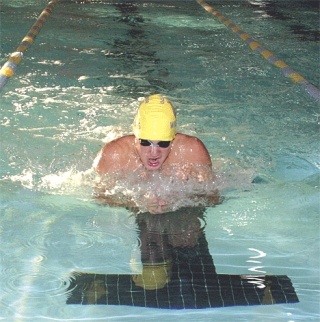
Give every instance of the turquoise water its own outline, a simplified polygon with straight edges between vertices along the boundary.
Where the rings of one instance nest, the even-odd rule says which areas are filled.
[[[121,6],[115,1],[65,1],[59,2],[31,48],[27,51],[15,75],[1,92],[1,144],[0,293],[0,319],[7,321],[106,321],[151,321],[161,319],[171,322],[176,319],[210,321],[317,321],[319,317],[319,105],[303,88],[286,78],[263,58],[250,50],[246,44],[207,13],[194,1],[135,1],[133,5]],[[294,304],[177,311],[134,307],[66,305],[68,277],[71,271],[131,274],[133,261],[139,258],[136,221],[127,210],[98,205],[91,194],[98,179],[91,167],[95,154],[105,142],[129,132],[138,98],[158,91],[170,97],[177,108],[180,131],[201,138],[211,154],[218,177],[218,185],[225,198],[224,204],[206,210],[206,236],[217,271],[228,274],[246,274],[253,273],[289,275],[301,302]],[[310,82],[319,87],[319,11],[315,1],[218,1],[211,4]],[[48,2],[11,0],[1,6],[1,56],[3,64],[19,44]]]

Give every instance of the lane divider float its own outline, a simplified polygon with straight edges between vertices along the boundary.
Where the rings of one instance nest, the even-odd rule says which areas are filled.
[[[57,0],[51,0],[46,7],[42,12],[32,27],[27,34],[23,39],[18,47],[17,47],[16,51],[11,54],[8,60],[2,67],[0,70],[0,90],[4,87],[10,77],[11,78],[14,74],[17,67],[21,62],[23,57],[23,53],[34,43],[36,37],[52,12],[56,3],[59,1]]]
[[[285,76],[291,79],[291,81],[300,85],[307,91],[307,93],[317,101],[320,101],[320,89],[315,86],[309,82],[303,77],[298,73],[296,72],[283,61],[277,58],[273,53],[266,49],[257,41],[237,26],[229,19],[220,12],[216,10],[211,6],[207,4],[204,0],[196,0],[205,10],[217,18],[219,22],[224,24],[227,28],[231,30],[239,36],[254,52],[258,53],[273,65],[279,68],[283,74]]]

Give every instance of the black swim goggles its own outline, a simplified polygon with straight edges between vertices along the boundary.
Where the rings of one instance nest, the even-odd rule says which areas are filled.
[[[150,146],[152,145],[153,147],[168,148],[171,142],[172,141],[159,141],[158,143],[154,143],[148,140],[143,139],[139,139],[140,145],[144,147]]]

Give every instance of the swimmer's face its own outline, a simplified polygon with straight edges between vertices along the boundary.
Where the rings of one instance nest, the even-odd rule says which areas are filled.
[[[147,170],[152,170],[152,171],[160,169],[163,164],[167,158],[171,150],[171,141],[158,141],[150,140],[136,139],[136,147],[140,158],[143,164]]]

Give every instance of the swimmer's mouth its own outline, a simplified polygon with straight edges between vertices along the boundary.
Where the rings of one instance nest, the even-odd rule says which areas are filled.
[[[160,163],[159,158],[155,158],[157,159],[149,159],[148,161],[148,165],[152,167],[157,167]]]

